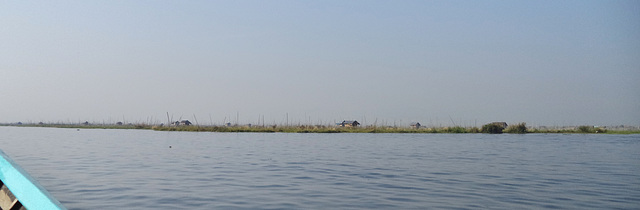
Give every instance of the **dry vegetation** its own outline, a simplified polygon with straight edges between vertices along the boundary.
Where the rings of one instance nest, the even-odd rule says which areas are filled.
[[[161,131],[209,132],[252,132],[273,133],[277,132],[284,133],[487,133],[491,134],[510,133],[514,134],[537,133],[581,133],[586,134],[590,133],[597,134],[640,134],[640,129],[622,130],[608,130],[604,128],[589,126],[565,127],[566,128],[552,129],[528,128],[525,123],[514,124],[504,128],[491,123],[484,125],[480,128],[476,127],[463,127],[459,126],[451,127],[425,127],[419,128],[403,127],[381,126],[342,127],[336,126],[314,125],[284,126],[280,125],[264,126],[199,126],[195,125],[185,126],[175,126],[140,124],[126,124],[122,125],[108,124],[71,124],[57,123],[19,124],[13,123],[11,124],[0,124],[0,126],[42,127],[68,128],[89,129],[143,129]]]

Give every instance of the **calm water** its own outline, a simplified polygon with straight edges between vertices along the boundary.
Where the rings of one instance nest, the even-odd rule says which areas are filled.
[[[215,133],[161,132],[144,130],[106,130],[0,127],[0,147],[70,209],[386,209],[640,209],[640,135],[573,135],[551,134],[503,135],[463,134],[329,134]]]

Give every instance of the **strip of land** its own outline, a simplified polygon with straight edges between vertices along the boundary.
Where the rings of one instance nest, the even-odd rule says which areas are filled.
[[[523,123],[518,124],[504,128],[498,128],[500,131],[494,131],[487,127],[488,124],[480,128],[476,127],[462,127],[458,126],[450,127],[402,127],[380,126],[369,126],[347,127],[335,126],[313,125],[307,125],[285,126],[281,125],[263,126],[223,126],[207,125],[203,126],[193,125],[172,125],[168,126],[164,125],[132,124],[115,125],[107,124],[17,124],[0,124],[0,126],[39,127],[69,128],[84,129],[142,129],[160,131],[210,132],[244,132],[273,133],[277,132],[284,133],[423,133],[427,134],[432,133],[511,133],[515,134],[538,133],[562,133],[569,134],[573,133],[592,134],[640,134],[640,128],[628,126],[621,129],[609,129],[601,127],[589,126],[568,126],[559,128],[535,127],[528,127]]]

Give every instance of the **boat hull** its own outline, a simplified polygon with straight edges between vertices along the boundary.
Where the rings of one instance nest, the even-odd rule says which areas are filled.
[[[0,149],[0,209],[4,210],[11,209],[62,209],[66,209],[59,201],[52,196],[34,179],[25,171],[4,153]]]

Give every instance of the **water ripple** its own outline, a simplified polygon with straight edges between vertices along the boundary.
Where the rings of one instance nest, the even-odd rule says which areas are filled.
[[[639,135],[470,135],[356,134],[247,134],[162,132],[119,130],[84,130],[25,128],[1,128],[0,142],[4,150],[37,179],[69,209],[385,209],[639,209],[640,200],[640,139]],[[25,139],[9,139],[5,136],[20,137]]]

